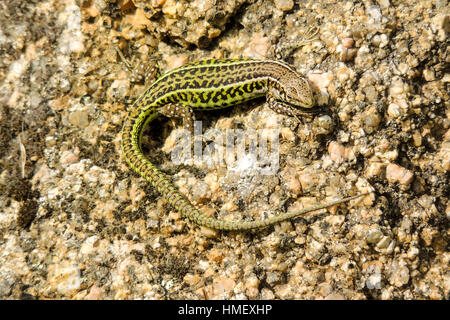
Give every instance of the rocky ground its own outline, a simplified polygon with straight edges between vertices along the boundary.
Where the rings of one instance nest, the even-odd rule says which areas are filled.
[[[7,0],[0,3],[0,299],[450,299],[449,252],[448,248],[450,209],[448,197],[450,160],[449,56],[448,35],[450,31],[449,4],[444,0],[393,1],[257,0],[212,1],[139,0],[96,0],[32,1]],[[253,170],[231,171],[224,164],[175,165],[169,158],[174,145],[172,121],[158,119],[144,135],[144,147],[150,159],[172,178],[175,185],[205,213],[232,220],[256,219],[368,191],[371,195],[258,231],[242,233],[218,232],[186,222],[154,189],[128,168],[120,152],[120,130],[129,106],[122,101],[135,98],[143,91],[147,82],[136,76],[157,60],[163,72],[200,58],[268,58],[284,60],[306,75],[312,84],[323,110],[314,118],[298,121],[273,113],[262,99],[226,110],[197,114],[205,129],[249,129],[280,128],[280,168],[275,175],[262,175]],[[132,72],[120,61],[115,44],[135,68]]]

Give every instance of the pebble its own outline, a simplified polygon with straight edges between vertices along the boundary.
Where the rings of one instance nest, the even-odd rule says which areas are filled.
[[[312,239],[308,244],[307,249],[305,252],[305,256],[309,259],[316,261],[320,259],[325,252],[325,248],[324,244]]]
[[[185,282],[190,286],[194,286],[198,284],[203,279],[198,275],[190,273],[187,273],[184,277],[184,282]]]
[[[251,276],[246,278],[245,284],[246,290],[246,295],[251,299],[252,299],[256,298],[259,294],[259,289],[260,281],[253,273]]]
[[[217,230],[210,228],[202,226],[200,229],[201,234],[207,238],[212,239],[214,239],[218,237],[219,233]]]
[[[379,229],[375,228],[376,229],[369,230],[369,232],[367,234],[366,241],[371,244],[373,244],[377,243],[382,239],[383,235],[383,234]]]
[[[64,12],[60,14],[59,19],[59,23],[64,25],[65,27],[59,39],[59,50],[64,54],[79,53],[85,50],[82,32],[81,31],[81,15],[80,8],[75,5],[66,6]]]
[[[377,177],[381,177],[383,173],[384,175],[386,165],[383,163],[377,161],[375,162],[371,162],[365,172],[365,174],[368,178]]]
[[[276,297],[275,296],[273,292],[273,291],[267,288],[262,288],[261,293],[261,298],[265,300],[272,300]]]
[[[434,81],[436,79],[435,76],[435,72],[433,70],[425,69],[423,71],[423,76],[425,80],[426,81],[431,82],[429,81]]]
[[[200,181],[193,186],[191,194],[192,196],[193,201],[200,204],[200,203],[204,203],[209,198],[208,185],[204,181]]]
[[[289,179],[294,183],[290,184],[290,189],[297,192],[309,192],[317,183],[317,176],[313,174],[310,170],[302,170],[298,175],[298,180],[300,183],[301,189],[299,189],[294,179],[296,178]]]
[[[395,119],[395,118],[399,118],[402,114],[402,110],[399,105],[395,104],[396,103],[393,103],[389,104],[387,112],[390,118]]]
[[[275,0],[275,5],[277,9],[284,11],[288,11],[292,10],[292,9],[294,5],[294,1],[292,0]]]
[[[188,61],[188,56],[186,55],[172,55],[165,58],[165,62],[167,63],[168,70],[171,70],[179,67],[187,63]]]
[[[354,58],[359,50],[357,48],[353,48],[354,42],[355,41],[351,38],[344,38],[338,46],[337,45],[336,51],[339,55],[339,60],[343,62],[348,62],[354,59]]]
[[[49,285],[60,294],[69,296],[75,293],[80,289],[81,285],[81,275],[79,267],[76,265],[71,265],[67,262],[60,265],[53,265],[49,266],[49,271],[48,275],[49,281]]]
[[[434,168],[442,172],[446,172],[450,171],[450,130],[447,130],[447,131],[444,136],[444,140],[441,145],[435,157],[435,160],[433,164]]]
[[[61,166],[64,168],[71,164],[78,162],[79,158],[78,159],[79,150],[77,147],[76,149],[72,151],[73,150],[64,151],[61,156],[60,161]]]
[[[389,89],[389,94],[394,97],[396,98],[400,98],[401,97],[409,91],[409,87],[402,79],[397,77],[398,78],[394,78]]]
[[[379,249],[388,249],[392,242],[391,240],[393,240],[388,236],[383,236],[379,241],[376,246]]]
[[[283,278],[281,272],[274,271],[276,272],[269,272],[267,275],[266,279],[267,283],[271,286],[274,286],[281,283]]]
[[[338,293],[332,293],[328,295],[323,299],[326,300],[346,300],[344,296]]]
[[[313,122],[313,128],[314,134],[318,135],[323,134],[321,135],[326,135],[331,133],[333,129],[333,122],[331,117],[327,115],[323,115],[323,116],[316,117]]]
[[[355,41],[351,38],[347,37],[345,38],[343,38],[341,42],[343,47],[344,47],[348,49],[348,48],[352,48],[354,44]]]
[[[268,54],[269,50],[271,46],[270,40],[267,36],[266,38],[263,33],[256,33],[252,35],[252,36],[244,51],[244,55],[247,57],[260,59],[264,59]]]
[[[281,127],[280,133],[283,139],[287,139],[286,140],[291,142],[295,142],[296,137],[294,132],[289,128],[287,127],[283,127],[282,129]]]
[[[395,183],[397,182],[403,185],[408,185],[412,182],[414,177],[414,173],[413,172],[402,167],[398,165],[392,163],[387,165],[386,170],[386,179],[391,183]]]
[[[208,257],[210,261],[219,262],[221,262],[222,261],[224,257],[223,258],[222,250],[215,248],[213,249],[211,249],[208,253]]]
[[[391,284],[397,287],[401,287],[405,285],[409,282],[410,278],[410,273],[408,268],[407,267],[405,262],[403,261],[394,260],[392,264],[388,267],[388,279]]]
[[[410,248],[407,253],[407,257],[411,260],[415,259],[418,255],[419,253],[419,249],[415,247],[410,247]]]
[[[86,300],[99,300],[103,298],[104,297],[104,293],[102,288],[94,285],[94,286],[91,287],[88,294],[83,298]]]
[[[6,297],[10,295],[12,287],[15,282],[16,281],[12,278],[3,276],[1,280],[0,281],[0,297]]]
[[[377,273],[368,277],[366,281],[366,285],[368,289],[381,289],[382,279],[381,273]]]
[[[328,152],[330,156],[331,160],[339,164],[341,163],[345,160],[351,160],[355,159],[355,155],[351,148],[346,148],[342,145],[336,142],[333,141],[329,144],[328,148]]]
[[[217,298],[226,297],[227,294],[234,289],[235,285],[235,281],[227,277],[223,276],[218,276],[213,279],[212,289],[213,287],[213,293]]]
[[[377,108],[369,108],[364,114],[364,129],[368,134],[375,132],[378,128],[380,124],[381,120],[381,118],[379,114],[376,109]]]
[[[290,168],[287,168],[281,172],[281,175],[283,183],[287,190],[292,193],[296,195],[300,195],[302,192],[301,182],[300,182],[298,174]],[[307,177],[303,177],[303,183],[306,185],[308,182]]]
[[[69,114],[68,120],[71,124],[80,128],[85,128],[89,125],[89,121],[88,114],[89,116],[89,111],[85,108],[80,107]]]
[[[117,100],[125,98],[128,93],[129,93],[130,87],[130,81],[126,80],[115,80],[108,89],[107,92],[108,97],[112,100]]]

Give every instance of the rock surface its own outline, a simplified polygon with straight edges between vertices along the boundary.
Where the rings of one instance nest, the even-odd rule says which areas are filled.
[[[450,299],[448,246],[450,143],[448,49],[449,17],[446,1],[431,0],[362,2],[344,1],[335,6],[324,0],[288,1],[237,0],[229,1],[196,0],[108,1],[55,0],[41,1],[5,0],[0,16],[0,299],[439,299]],[[303,119],[301,123],[273,113],[261,99],[224,111],[198,113],[204,130],[251,129],[280,129],[278,170],[273,175],[261,175],[249,157],[234,165],[238,170],[228,170],[227,163],[176,165],[169,159],[174,146],[170,121],[157,119],[142,139],[149,158],[172,177],[175,185],[207,214],[230,220],[258,219],[363,192],[373,192],[368,196],[265,229],[246,233],[221,233],[186,222],[145,180],[132,173],[120,154],[120,130],[129,107],[120,102],[127,97],[136,98],[144,89],[143,76],[134,76],[121,61],[111,44],[116,44],[137,71],[151,70],[152,62],[157,59],[163,72],[189,61],[205,58],[239,57],[283,59],[310,78],[322,109],[315,119]]]

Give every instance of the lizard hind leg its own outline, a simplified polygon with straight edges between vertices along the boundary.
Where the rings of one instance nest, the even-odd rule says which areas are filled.
[[[119,56],[120,60],[123,62],[130,73],[130,81],[133,83],[140,83],[144,82],[147,87],[154,81],[158,79],[161,75],[160,69],[159,65],[155,59],[151,59],[142,64],[137,64],[134,68],[132,65],[125,57],[122,52],[117,45],[113,44],[113,47]]]
[[[192,133],[193,135],[195,117],[191,107],[178,104],[166,104],[158,109],[158,112],[162,115],[166,116],[170,119],[175,118],[182,118],[184,128]]]

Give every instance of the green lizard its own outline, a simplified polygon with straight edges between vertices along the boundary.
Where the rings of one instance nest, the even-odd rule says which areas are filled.
[[[144,156],[141,146],[141,139],[144,129],[148,123],[160,115],[164,115],[168,117],[182,117],[186,127],[192,129],[193,120],[192,109],[209,110],[229,107],[259,97],[265,96],[271,109],[282,114],[293,116],[314,112],[314,101],[312,92],[307,80],[289,65],[279,61],[265,60],[223,59],[218,60],[210,59],[182,66],[168,72],[159,78],[135,101],[123,127],[122,134],[122,150],[125,158],[131,168],[145,179],[164,196],[171,205],[190,220],[199,225],[221,230],[245,230],[266,227],[302,214],[339,204],[359,197],[367,193],[361,194],[325,204],[314,206],[298,211],[281,214],[264,220],[252,221],[227,221],[208,217],[190,203],[188,199],[179,192],[164,173],[163,173]]]

